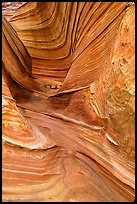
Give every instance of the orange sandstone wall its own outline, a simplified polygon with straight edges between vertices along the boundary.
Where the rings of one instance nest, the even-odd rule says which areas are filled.
[[[120,2],[17,2],[9,3],[3,2],[2,32],[2,166],[3,170],[2,179],[2,195],[3,201],[31,201],[66,201],[70,202],[77,201],[96,201],[100,202],[125,201],[134,201],[135,197],[135,137],[134,132],[135,124],[134,120],[135,106],[135,14],[134,3]]]

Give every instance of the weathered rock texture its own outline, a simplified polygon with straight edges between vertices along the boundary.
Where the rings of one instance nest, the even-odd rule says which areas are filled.
[[[125,2],[37,2],[22,3],[3,4],[2,35],[2,68],[3,72],[2,87],[2,155],[3,179],[2,183],[3,189],[3,201],[109,201],[133,201],[135,185],[134,145],[134,100],[135,92],[134,87],[135,17],[134,4]]]

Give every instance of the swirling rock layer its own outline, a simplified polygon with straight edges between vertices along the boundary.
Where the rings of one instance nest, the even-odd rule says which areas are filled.
[[[2,30],[2,134],[2,173],[3,201],[70,201],[96,201],[100,202],[125,201],[133,201],[135,196],[135,163],[134,118],[135,109],[134,104],[135,90],[134,86],[135,20],[134,3],[118,2],[27,2],[22,3],[16,2],[11,4],[4,2],[3,7]]]

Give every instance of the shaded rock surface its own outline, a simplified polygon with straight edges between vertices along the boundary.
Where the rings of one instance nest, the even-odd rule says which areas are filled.
[[[120,2],[9,2],[3,2],[2,32],[2,166],[3,170],[2,179],[2,191],[3,201],[74,201],[96,201],[100,202],[125,201],[133,201],[135,197],[135,137],[134,133],[135,93],[135,64],[135,12],[134,3]]]

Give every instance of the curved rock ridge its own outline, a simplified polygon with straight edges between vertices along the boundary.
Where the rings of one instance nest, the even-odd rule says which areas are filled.
[[[2,172],[2,199],[9,202],[60,201],[77,202],[81,201],[112,202],[134,201],[135,197],[135,85],[135,3],[121,2],[10,2],[4,2],[3,6],[2,29]]]
[[[122,12],[125,8],[127,4],[125,3],[119,4],[114,2],[106,3],[95,2],[93,3],[63,2],[43,2],[36,2],[32,3],[30,2],[19,9],[16,13],[10,20],[11,25],[12,25],[29,52],[32,59],[32,73],[36,76],[43,75],[50,79],[65,81],[60,91],[68,91],[68,89],[77,89],[89,85],[91,81],[96,79],[102,71],[108,58],[108,51],[110,54],[112,40],[115,36],[122,16]],[[98,57],[95,59],[95,52]],[[75,77],[77,78],[77,82],[75,81]],[[98,47],[102,47],[99,50]]]
[[[21,114],[18,109],[16,105],[16,100],[14,100],[3,78],[2,83],[2,94],[3,92],[2,99],[2,130],[3,128],[2,137],[4,142],[14,144],[18,146],[29,148],[29,149],[46,148],[53,146],[53,143],[48,139],[39,131],[38,127],[32,124],[30,126]]]
[[[3,14],[6,18],[8,20],[13,16],[17,9],[18,9],[26,3],[27,2],[2,2],[2,12]]]

